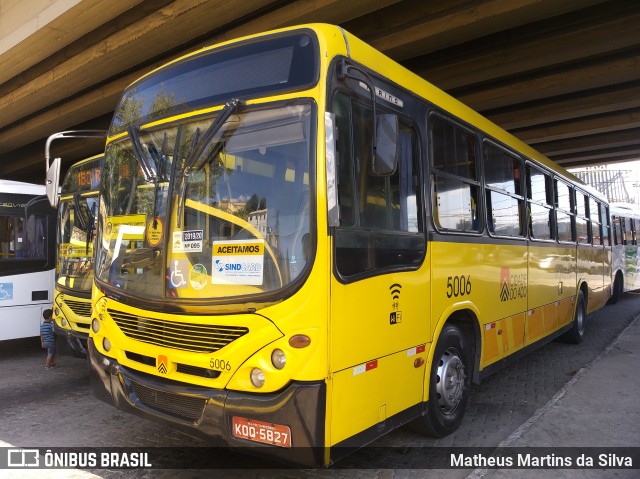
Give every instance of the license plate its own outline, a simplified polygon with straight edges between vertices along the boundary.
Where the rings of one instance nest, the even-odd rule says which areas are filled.
[[[232,432],[234,437],[247,440],[280,447],[291,448],[291,435],[290,428],[287,426],[270,423],[234,416],[232,420]]]

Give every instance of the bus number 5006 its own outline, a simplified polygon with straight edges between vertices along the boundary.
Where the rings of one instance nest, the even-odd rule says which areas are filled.
[[[231,370],[231,366],[229,362],[224,360],[215,358],[211,358],[210,361],[210,368],[215,370],[224,371],[229,371]]]
[[[462,276],[449,276],[447,280],[447,298],[463,296],[471,294],[471,283],[470,276],[460,275]]]

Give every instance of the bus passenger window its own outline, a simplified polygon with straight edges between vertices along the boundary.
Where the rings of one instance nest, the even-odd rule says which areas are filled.
[[[590,237],[590,225],[588,217],[588,209],[587,211],[588,198],[583,194],[577,191],[576,196],[576,229],[577,239],[579,244],[588,244],[591,242]]]
[[[601,211],[602,231],[603,245],[607,246],[611,246],[611,228],[610,221],[609,208],[605,204],[601,204]]]
[[[489,230],[493,234],[501,236],[519,237],[524,236],[525,229],[523,220],[524,200],[520,195],[522,189],[520,183],[520,161],[503,150],[486,142],[484,160],[486,188],[487,211]]]
[[[429,128],[433,176],[433,219],[437,228],[443,230],[472,233],[479,232],[481,227],[478,212],[479,184],[476,171],[476,159],[477,143],[475,137],[469,132],[458,126],[448,122],[436,115],[431,115]]]
[[[591,233],[593,245],[599,246],[603,244],[602,229],[602,223],[600,217],[600,210],[599,203],[593,198],[589,198],[589,214],[591,225]]]
[[[528,190],[530,234],[533,239],[542,240],[547,240],[554,239],[554,226],[555,220],[553,212],[551,180],[551,177],[536,168],[528,166]]]
[[[557,234],[559,242],[575,242],[575,230],[574,226],[575,222],[575,216],[572,199],[573,191],[568,185],[561,181],[555,180],[555,186],[554,190],[555,194],[554,205],[556,209],[556,216]]]

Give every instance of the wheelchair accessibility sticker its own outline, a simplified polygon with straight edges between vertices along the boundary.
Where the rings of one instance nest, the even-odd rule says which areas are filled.
[[[9,301],[9,300],[13,300],[13,283],[0,283],[0,301],[6,300]]]
[[[254,240],[218,241],[213,242],[212,259],[212,275],[211,273],[212,284],[262,285],[263,279],[264,254],[265,250],[264,240]]]
[[[171,287],[176,288],[186,288],[188,283],[187,284],[187,279],[189,272],[189,260],[172,260],[170,266],[170,277],[169,279]]]

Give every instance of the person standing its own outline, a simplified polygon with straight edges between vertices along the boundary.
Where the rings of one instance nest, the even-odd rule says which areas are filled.
[[[56,349],[52,313],[52,309],[47,309],[43,311],[43,317],[44,321],[41,325],[40,329],[41,343],[43,348],[47,350],[47,356],[45,362],[45,369],[50,369],[56,367],[55,360]]]

